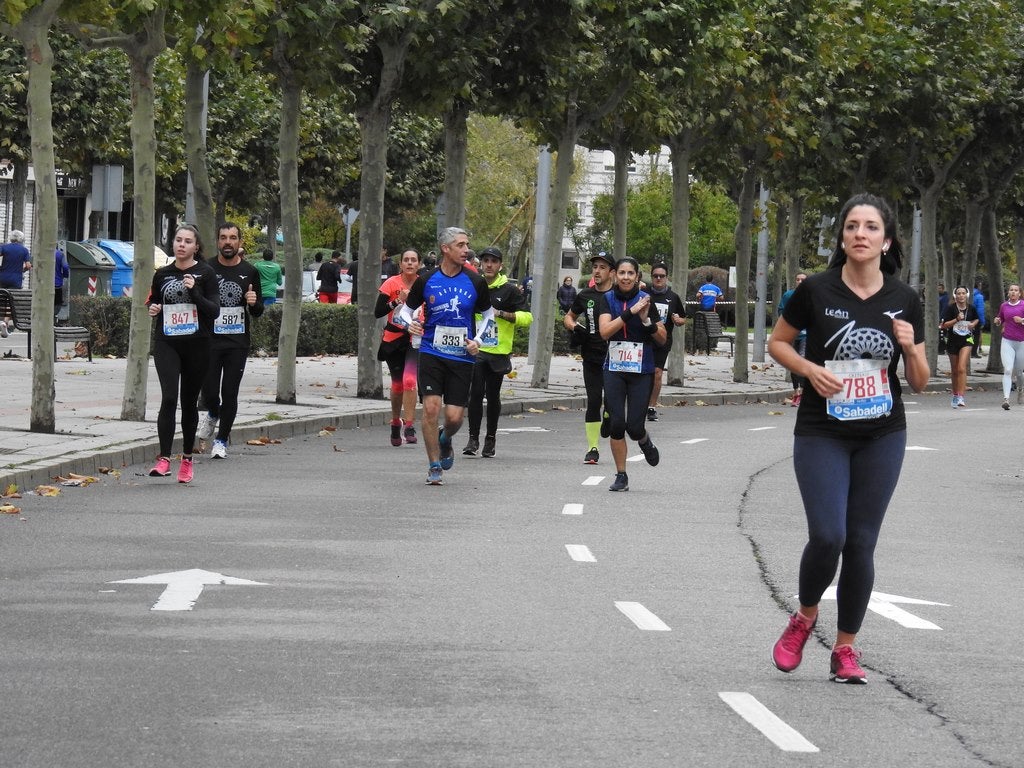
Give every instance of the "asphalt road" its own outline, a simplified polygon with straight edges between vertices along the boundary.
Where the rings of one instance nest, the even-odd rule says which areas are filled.
[[[389,447],[386,429],[343,431],[261,447],[235,446],[228,461],[199,463],[192,486],[146,477],[143,465],[53,498],[22,498],[22,514],[0,517],[0,594],[3,763],[18,767],[497,766],[1024,766],[1020,597],[1022,508],[1020,451],[1006,450],[1024,422],[1024,406],[1004,413],[992,393],[971,399],[979,408],[956,413],[941,394],[911,397],[909,451],[877,554],[876,604],[859,637],[869,686],[839,686],[826,678],[835,602],[823,604],[818,640],[809,644],[802,667],[788,676],[773,669],[769,655],[796,592],[796,569],[805,529],[790,460],[793,409],[766,405],[669,408],[651,430],[663,456],[659,468],[631,460],[629,494],[607,493],[613,471],[608,450],[597,467],[584,466],[581,413],[551,412],[502,421],[496,459],[464,458],[460,451],[443,487],[426,487],[423,446]],[[114,582],[197,568],[258,584],[194,586]]]

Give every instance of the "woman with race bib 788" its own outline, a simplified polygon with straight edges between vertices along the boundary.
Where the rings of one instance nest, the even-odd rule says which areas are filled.
[[[902,357],[907,383],[917,392],[927,384],[931,372],[924,352],[924,314],[916,292],[897,278],[901,257],[894,214],[887,203],[872,194],[858,194],[842,208],[836,247],[827,270],[809,277],[796,288],[769,340],[769,352],[778,362],[806,381],[796,420],[793,462],[806,517],[809,539],[803,551],[799,571],[799,606],[773,649],[773,662],[780,671],[791,672],[801,663],[804,646],[815,625],[821,598],[839,569],[837,593],[837,633],[830,660],[830,679],[840,683],[866,683],[866,677],[853,646],[866,612],[874,581],[874,551],[881,525],[900,474],[906,443],[906,421],[897,369]],[[807,332],[806,358],[801,358],[792,345],[801,329]]]

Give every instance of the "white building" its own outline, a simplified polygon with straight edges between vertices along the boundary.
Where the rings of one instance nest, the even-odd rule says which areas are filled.
[[[580,147],[577,151],[577,164],[583,167],[582,180],[571,196],[570,204],[575,206],[579,215],[579,227],[586,229],[594,224],[594,202],[599,195],[614,193],[614,152],[606,150],[590,150]],[[653,170],[671,173],[670,153],[667,147],[662,147],[657,154],[634,154],[628,167],[628,183],[632,185],[648,177]],[[567,231],[563,235],[562,252],[558,284],[567,276],[577,282],[581,275],[580,257],[572,238],[572,233]]]

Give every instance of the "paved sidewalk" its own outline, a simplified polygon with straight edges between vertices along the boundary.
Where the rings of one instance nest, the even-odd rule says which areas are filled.
[[[0,412],[0,492],[13,482],[23,491],[70,473],[95,475],[102,466],[115,468],[152,461],[158,452],[155,420],[160,398],[158,378],[151,364],[149,373],[146,422],[120,420],[125,368],[124,359],[58,359],[55,366],[56,433],[45,434],[29,432],[33,364],[25,356],[25,333],[15,333],[0,343],[0,385],[4,394]],[[241,387],[239,410],[231,440],[237,443],[263,436],[275,439],[318,432],[325,427],[349,428],[387,425],[391,417],[388,401],[356,398],[357,361],[354,356],[299,358],[296,374],[296,405],[276,403],[276,358],[250,358]],[[661,397],[663,407],[785,401],[791,391],[783,369],[770,361],[750,363],[747,382],[733,382],[733,360],[724,346],[712,355],[687,355],[684,387],[663,386]],[[557,406],[580,410],[586,405],[580,363],[575,358],[564,356],[553,358],[546,388],[531,387],[533,368],[526,358],[513,358],[514,378],[507,379],[503,393],[503,411],[507,414]],[[941,374],[932,380],[931,389],[948,388],[948,373],[944,378]],[[386,394],[389,381],[382,363],[382,379]],[[990,387],[999,387],[998,377],[987,376]],[[70,344],[58,349],[58,356],[69,354]],[[174,450],[180,450],[180,427]]]

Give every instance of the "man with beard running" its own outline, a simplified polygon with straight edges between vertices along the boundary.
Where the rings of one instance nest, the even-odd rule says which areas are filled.
[[[225,459],[231,430],[237,413],[239,388],[250,350],[250,319],[259,316],[264,312],[260,276],[256,268],[241,258],[241,237],[239,227],[232,222],[224,222],[218,227],[217,258],[209,262],[217,276],[220,304],[220,312],[214,323],[207,374],[203,384],[203,400],[207,411],[201,417],[197,432],[199,439],[207,440],[216,432],[210,456],[216,459]]]
[[[652,285],[647,290],[666,327],[667,339],[664,346],[654,346],[655,368],[651,396],[647,412],[647,421],[658,421],[657,407],[662,385],[663,374],[667,367],[667,359],[672,346],[672,331],[677,326],[683,325],[686,319],[685,306],[682,298],[669,287],[667,282],[668,271],[666,263],[661,262],[654,264],[651,271]]]
[[[571,307],[563,319],[563,324],[572,335],[573,346],[580,347],[587,404],[585,414],[585,426],[588,449],[584,458],[584,464],[597,464],[599,459],[598,445],[600,437],[607,437],[607,421],[604,417],[603,402],[603,367],[609,343],[599,334],[597,308],[600,297],[612,287],[614,266],[611,257],[602,251],[590,259],[594,285],[579,291]]]

